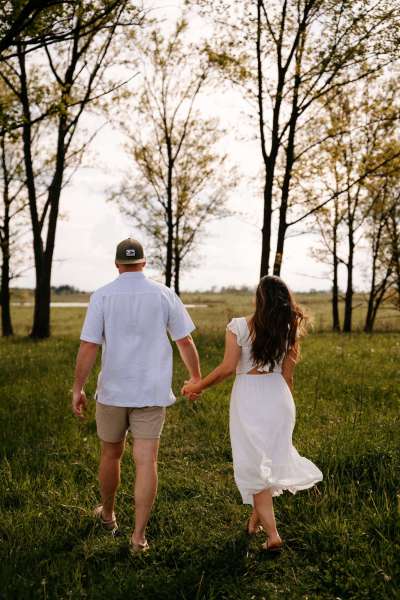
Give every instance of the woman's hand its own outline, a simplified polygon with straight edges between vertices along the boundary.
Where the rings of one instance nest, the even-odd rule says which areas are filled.
[[[198,382],[194,382],[192,380],[188,381],[185,381],[183,388],[182,386],[181,394],[185,396],[190,400],[195,400],[201,395],[202,389],[201,384],[201,380]]]

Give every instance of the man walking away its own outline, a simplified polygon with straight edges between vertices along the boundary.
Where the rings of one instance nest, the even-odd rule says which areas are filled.
[[[101,503],[94,511],[105,528],[114,531],[118,528],[114,509],[116,492],[120,481],[120,462],[124,449],[126,433],[130,429],[133,439],[133,456],[136,468],[134,495],[135,505],[135,524],[131,539],[131,550],[135,554],[148,549],[145,532],[157,491],[157,457],[160,437],[165,419],[166,408],[176,401],[171,389],[172,375],[172,350],[168,335],[175,341],[192,382],[198,381],[201,377],[198,353],[190,334],[196,328],[180,299],[172,290],[145,277],[143,270],[146,263],[142,245],[136,240],[129,238],[117,245],[115,263],[120,276],[92,294],[80,338],[81,342],[77,357],[73,389],[72,408],[75,415],[83,419],[87,402],[84,386],[96,359],[98,347],[102,345],[101,371],[98,378],[96,394],[96,421],[98,435],[101,441],[101,454],[99,472]]]

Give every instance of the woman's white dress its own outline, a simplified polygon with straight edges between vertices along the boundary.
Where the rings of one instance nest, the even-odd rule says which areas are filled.
[[[241,349],[241,355],[236,371],[236,377],[232,391],[230,407],[230,431],[235,481],[243,498],[243,503],[253,505],[253,495],[265,489],[270,489],[273,496],[280,495],[285,489],[293,493],[311,487],[324,478],[321,472],[308,458],[300,456],[292,444],[292,435],[295,424],[295,406],[291,392],[282,374],[282,364],[277,364],[271,374],[268,366],[264,367],[265,374],[246,374],[255,367],[251,357],[251,346],[250,335],[246,318],[233,318],[226,328],[236,335],[237,342]]]

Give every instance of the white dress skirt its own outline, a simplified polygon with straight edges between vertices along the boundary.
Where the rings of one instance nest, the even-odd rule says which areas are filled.
[[[276,365],[273,373],[252,375],[246,373],[254,367],[251,358],[251,343],[246,319],[242,317],[231,321],[227,328],[236,335],[238,344],[242,351],[231,396],[230,409],[230,433],[235,481],[240,492],[244,503],[253,505],[253,495],[269,488],[273,496],[279,496],[285,489],[293,493],[311,487],[324,478],[321,471],[308,459],[299,455],[292,443],[292,436],[295,424],[296,410],[291,392],[281,373],[281,365]]]

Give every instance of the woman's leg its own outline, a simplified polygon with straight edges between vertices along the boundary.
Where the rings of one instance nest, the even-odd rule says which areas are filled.
[[[260,520],[267,535],[268,547],[270,548],[281,545],[282,541],[277,530],[273,506],[272,496],[270,490],[266,489],[253,496],[254,502],[254,508]]]
[[[253,510],[248,521],[248,532],[249,534],[253,534],[257,533],[261,524],[260,518],[255,508],[253,508]]]

